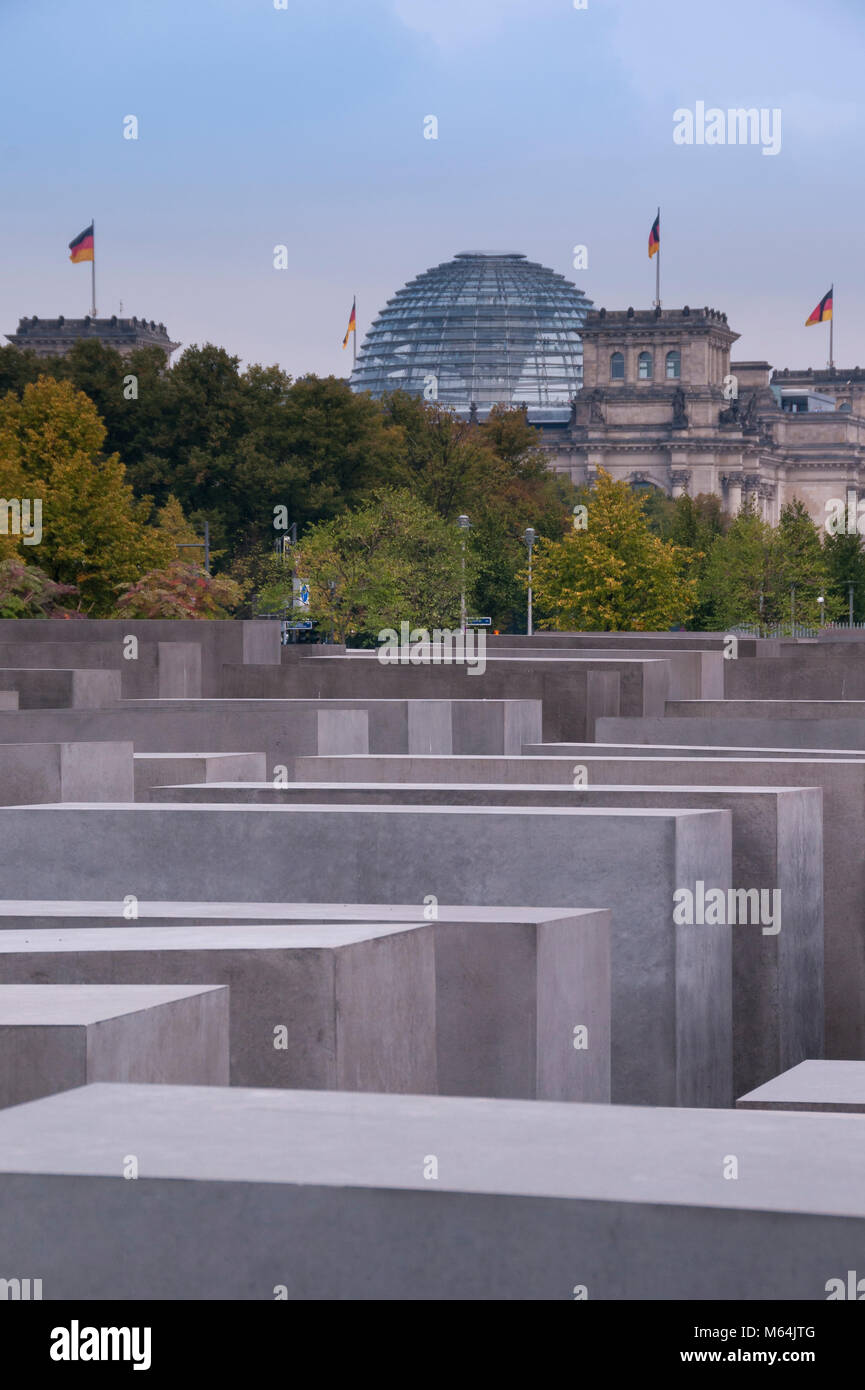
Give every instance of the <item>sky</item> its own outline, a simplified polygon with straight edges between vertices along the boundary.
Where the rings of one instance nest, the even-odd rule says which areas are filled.
[[[666,308],[707,305],[722,310],[740,336],[732,357],[794,367],[827,365],[828,327],[803,324],[820,297],[835,283],[835,359],[841,366],[865,365],[863,107],[858,97],[865,68],[865,4],[860,0],[577,0],[449,0],[24,0],[0,0],[1,333],[13,332],[22,315],[81,317],[90,310],[90,266],[69,263],[67,243],[95,218],[98,311],[161,320],[183,345],[214,341],[245,362],[277,363],[292,376],[349,372],[352,351],[341,346],[355,293],[360,337],[385,302],[410,278],[464,250],[515,249],[569,277],[599,306],[650,308],[656,288],[646,241],[658,204],[661,208],[661,299]],[[759,144],[676,144],[674,112],[707,108],[780,111],[781,150],[766,156]],[[138,139],[123,138],[128,116],[137,117]],[[287,247],[287,269],[273,268],[277,246]],[[572,267],[577,245],[586,247],[587,267]],[[437,119],[437,139],[423,138],[431,115]]]

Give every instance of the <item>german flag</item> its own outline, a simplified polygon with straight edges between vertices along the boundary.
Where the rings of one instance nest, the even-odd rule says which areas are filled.
[[[660,242],[660,213],[658,213],[651,229],[648,241],[648,255],[651,260],[653,255],[659,252]]]
[[[344,350],[346,348],[351,334],[356,331],[356,298],[354,299],[346,333],[342,345]]]
[[[94,260],[94,227],[92,223],[69,244],[70,260],[74,263]]]
[[[833,320],[833,286],[823,297],[815,308],[805,322],[805,326],[810,326],[821,322]]]

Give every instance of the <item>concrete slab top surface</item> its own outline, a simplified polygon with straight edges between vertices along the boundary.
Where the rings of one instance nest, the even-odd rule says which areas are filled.
[[[135,759],[182,760],[201,758],[217,758],[224,759],[236,757],[243,757],[258,756],[258,753],[252,750],[247,751],[235,750],[226,752],[190,750],[185,752],[138,752],[133,755]]]
[[[0,954],[45,953],[191,950],[226,951],[332,949],[423,929],[426,924],[421,922],[391,923],[327,922],[244,923],[240,928],[236,924],[139,927],[78,928],[66,931],[41,930],[36,938],[25,929],[0,933]]]
[[[680,816],[716,815],[715,811],[637,808],[526,807],[522,806],[425,806],[417,807],[353,804],[305,804],[301,810],[295,806],[240,804],[225,802],[206,803],[90,802],[68,802],[0,807],[0,822],[4,815],[28,813],[109,812],[118,816],[124,812],[157,815],[196,816],[205,812],[236,816],[255,815],[269,816],[306,814],[315,810],[335,815],[363,812],[364,816],[450,815],[474,817],[543,816],[671,819]]]
[[[819,761],[831,758],[859,762],[865,760],[865,753],[857,749],[793,748],[776,748],[766,745],[752,747],[705,744],[686,745],[607,743],[540,743],[524,745],[524,756],[558,756],[568,758],[576,756],[612,756],[626,749],[629,757],[651,756],[645,751],[650,747],[670,754],[672,758],[699,756],[694,749],[711,749],[712,756],[727,752],[739,757],[755,760],[770,752],[787,753],[796,758],[807,757]],[[338,755],[348,757],[381,757],[385,756],[404,757],[412,755],[390,755],[367,754],[363,755]]]
[[[791,1108],[798,1106],[809,1109],[823,1107],[835,1110],[865,1111],[865,1060],[833,1060],[811,1059],[803,1061],[740,1098],[736,1105],[768,1107],[775,1105]]]
[[[216,789],[233,790],[246,788],[267,789],[289,793],[293,790],[359,792],[366,790],[407,796],[413,792],[437,792],[445,795],[450,791],[510,795],[522,792],[541,793],[557,796],[568,794],[622,793],[635,792],[704,794],[717,796],[722,793],[793,794],[803,789],[751,784],[694,786],[678,784],[644,785],[630,782],[610,785],[539,783],[425,782],[306,782],[298,781],[275,785],[272,781],[254,782],[212,782],[205,783],[177,784],[160,787],[160,791]],[[724,759],[725,765],[732,760]]]
[[[0,985],[0,1027],[15,1026],[57,1026],[84,1025],[120,1017],[223,988],[219,985],[166,985],[20,984]]]
[[[865,1117],[726,1110],[699,1110],[442,1097],[180,1086],[96,1084],[16,1106],[0,1113],[0,1173],[99,1175],[121,1182],[117,1154],[141,1153],[143,1179],[274,1183],[424,1191],[436,1200],[423,1176],[422,1155],[435,1152],[439,1162],[438,1190],[654,1204],[865,1217],[865,1188],[861,1176]],[[724,1181],[722,1156],[735,1152],[741,1168],[738,1182]]]
[[[138,920],[180,918],[220,917],[232,920],[249,920],[261,923],[269,919],[289,918],[296,922],[309,912],[309,921],[327,920],[384,923],[406,923],[426,921],[423,904],[309,903],[202,902],[150,901],[141,900],[137,905]],[[513,923],[557,921],[595,914],[600,909],[571,909],[567,908],[446,906],[439,903],[438,920],[454,922],[500,922]],[[0,917],[104,917],[114,919],[122,918],[122,904],[115,901],[59,900],[7,900],[0,900]]]

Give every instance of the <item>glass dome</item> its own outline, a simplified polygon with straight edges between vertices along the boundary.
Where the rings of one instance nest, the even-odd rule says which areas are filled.
[[[582,383],[582,350],[579,329],[592,302],[563,276],[527,259],[523,253],[469,251],[422,273],[397,292],[373,322],[360,349],[350,380],[352,389],[378,395],[401,389],[467,412],[473,402],[485,414],[493,404],[525,404],[530,408],[567,407]]]

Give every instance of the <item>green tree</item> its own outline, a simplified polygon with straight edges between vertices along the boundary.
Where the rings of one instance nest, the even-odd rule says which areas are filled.
[[[44,377],[25,387],[20,398],[10,391],[0,402],[0,491],[5,497],[22,496],[41,502],[42,534],[37,546],[26,546],[23,538],[12,537],[21,559],[38,560],[40,568],[57,583],[78,586],[83,608],[92,616],[106,616],[112,609],[117,584],[133,582],[144,569],[169,561],[174,549],[169,538],[147,523],[151,508],[148,500],[136,501],[119,457],[100,454],[106,432],[90,399],[66,382]]]
[[[409,490],[381,489],[355,509],[311,528],[304,536],[294,556],[297,575],[310,586],[310,615],[324,631],[332,629],[337,641],[357,636],[370,641],[382,628],[398,628],[404,620],[414,628],[455,627],[459,618],[462,547],[459,534]],[[275,559],[276,578],[260,595],[261,611],[272,611],[291,604],[291,572]],[[474,578],[471,551],[466,551],[466,583],[469,588]]]
[[[827,605],[832,613],[838,614],[840,622],[847,621],[849,613],[849,585],[853,585],[853,621],[857,623],[865,621],[865,554],[859,533],[850,534],[844,533],[826,535],[823,546],[826,567]]]
[[[682,560],[678,550],[649,531],[641,499],[625,482],[616,482],[603,470],[599,470],[598,482],[588,493],[588,522],[585,530],[571,529],[561,541],[540,540],[533,572],[535,597],[542,612],[541,625],[562,630],[662,630],[689,617],[694,602],[695,582],[682,576]]]

